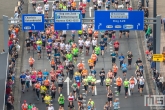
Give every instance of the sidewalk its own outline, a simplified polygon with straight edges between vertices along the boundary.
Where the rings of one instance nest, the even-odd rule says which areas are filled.
[[[165,10],[164,3],[165,5],[165,0],[157,0],[157,15],[161,15],[161,18],[164,18],[165,16]],[[161,42],[160,47],[160,52],[162,52],[163,48],[165,45],[165,33],[163,29],[163,24],[161,27],[161,40],[160,38]],[[150,0],[149,3],[149,16],[152,17],[153,17],[153,0]],[[160,63],[160,72],[163,76],[165,79],[165,74],[162,73],[165,73],[165,68],[164,67],[165,65],[162,63],[164,62]]]

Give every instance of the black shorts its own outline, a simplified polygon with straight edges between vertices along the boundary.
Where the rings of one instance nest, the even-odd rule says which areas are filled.
[[[95,84],[91,84],[91,86],[95,86]]]
[[[98,6],[99,9],[101,9],[101,6]]]
[[[125,87],[125,91],[127,94],[128,90],[128,87]]]
[[[92,67],[94,66],[89,66],[90,69],[94,68]]]
[[[33,64],[30,64],[30,67],[33,67]]]
[[[103,0],[103,4],[105,1],[107,0]]]
[[[47,51],[47,54],[51,54],[51,51]]]
[[[63,87],[63,84],[58,84],[58,87]]]
[[[132,61],[133,60],[128,60],[128,65],[131,65]]]
[[[127,73],[127,70],[123,70],[123,73]]]
[[[66,38],[66,34],[64,34],[63,37]]]
[[[56,80],[52,80],[50,81],[54,83],[55,81]]]
[[[37,81],[32,81],[32,84],[35,84],[36,82]]]
[[[108,100],[109,102],[113,100],[112,98],[108,98]]]
[[[89,34],[89,37],[92,37],[92,34]]]
[[[111,85],[106,85],[106,87],[110,86]]]
[[[91,82],[88,82],[88,85],[91,85]]]
[[[79,56],[77,55],[72,55],[77,58]]]
[[[49,90],[49,86],[46,86],[47,90]]]
[[[41,50],[40,50],[38,51],[37,52],[37,53],[41,53]]]
[[[30,47],[30,43],[28,43],[27,42],[26,47]]]
[[[101,38],[104,38],[104,35],[101,35]]]
[[[140,88],[143,88],[144,86],[145,85],[140,85]]]
[[[120,48],[115,48],[115,51],[118,51],[119,49]]]
[[[126,2],[126,4],[130,4],[130,2]]]
[[[36,3],[32,3],[33,8],[35,5],[36,7]]]
[[[112,38],[112,34],[109,34],[109,38]]]
[[[86,90],[87,92],[88,86],[89,85],[84,85],[85,92]]]
[[[93,49],[94,50],[96,46],[93,45],[92,47]]]
[[[59,3],[59,1],[56,1],[56,3]]]
[[[44,42],[42,42],[42,46],[45,47],[46,43]]]
[[[121,30],[118,32],[122,33],[125,32]]]
[[[59,104],[59,106],[64,107],[64,104]]]
[[[87,50],[90,50],[90,47],[86,47]]]
[[[83,46],[79,46],[79,49],[83,49]]]
[[[21,81],[21,85],[25,85],[25,81]]]
[[[114,77],[116,77],[117,73],[118,72],[114,72]]]

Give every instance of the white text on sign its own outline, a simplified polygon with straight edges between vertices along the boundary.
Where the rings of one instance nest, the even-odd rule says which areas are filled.
[[[24,22],[42,22],[42,16],[24,16]]]
[[[127,12],[110,12],[110,19],[129,19],[129,13]]]

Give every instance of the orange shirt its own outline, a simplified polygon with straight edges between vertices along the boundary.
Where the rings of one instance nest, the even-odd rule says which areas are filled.
[[[34,64],[34,59],[33,58],[29,58],[29,63],[30,65]]]
[[[72,7],[76,7],[76,2],[74,2],[70,5],[72,5]]]
[[[135,84],[135,80],[133,79],[131,79],[130,82],[130,84]]]
[[[113,73],[112,72],[108,72],[107,75],[107,77],[113,77]]]
[[[98,37],[98,31],[95,31],[94,34],[95,37]]]
[[[73,43],[72,46],[72,48],[75,48],[77,46],[76,43]]]
[[[91,57],[95,62],[97,59],[97,55],[96,54],[92,54]]]
[[[80,69],[83,69],[84,68],[84,64],[82,63],[80,63],[76,66]]]
[[[45,80],[44,83],[45,86],[49,86],[50,85],[50,81],[49,80]]]
[[[36,89],[40,89],[41,85],[37,83],[36,82],[35,87]]]
[[[88,74],[88,70],[87,69],[83,69],[82,72],[82,76],[87,76]]]
[[[113,66],[113,72],[117,72],[118,71],[118,67],[117,66]]]
[[[51,60],[50,64],[52,65],[50,66],[55,66],[55,61],[53,60]]]
[[[91,28],[89,28],[88,31],[89,34],[92,34],[93,32]]]
[[[22,106],[22,110],[27,110],[28,108],[28,104],[24,104],[23,102]]]
[[[56,78],[56,73],[54,72],[52,73],[50,73],[51,80],[55,80]]]
[[[93,59],[89,59],[88,62],[89,66],[94,66],[94,60]]]
[[[122,85],[122,81],[121,78],[117,78],[116,80],[116,84],[117,86],[121,86]]]

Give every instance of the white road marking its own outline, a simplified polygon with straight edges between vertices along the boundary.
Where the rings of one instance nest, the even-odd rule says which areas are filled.
[[[116,98],[114,99],[119,100],[119,98]]]
[[[109,50],[112,51],[114,50]]]
[[[91,14],[93,7],[89,7],[89,15],[91,18],[92,14],[92,12]]]
[[[119,96],[117,93],[115,96]]]
[[[113,87],[116,88],[118,87]]]
[[[36,1],[36,3],[43,3],[43,1]],[[55,1],[48,1],[48,3],[53,3]],[[33,1],[29,0],[29,3],[33,3],[31,2]]]
[[[85,59],[83,57],[80,59]]]
[[[110,47],[108,48],[112,48],[114,47]]]
[[[52,18],[54,18],[54,12],[52,8]]]
[[[81,61],[84,63],[86,61]],[[83,85],[82,84],[82,86],[83,86]]]
[[[119,91],[114,91],[117,92]]]
[[[97,95],[97,89],[95,85],[95,95]]]
[[[67,82],[67,95],[69,95],[69,78],[68,76],[64,82]]]
[[[81,89],[84,90],[86,89]]]
[[[117,84],[115,83],[114,83],[115,85]]]

